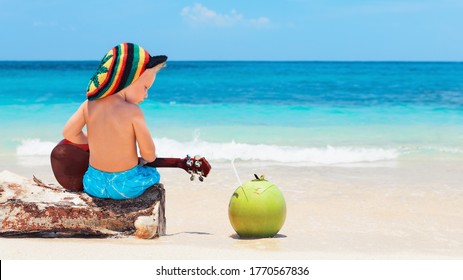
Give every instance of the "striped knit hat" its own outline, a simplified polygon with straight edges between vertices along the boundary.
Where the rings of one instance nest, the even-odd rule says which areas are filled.
[[[118,92],[131,84],[146,70],[166,61],[168,57],[163,55],[151,57],[149,53],[141,47],[135,44],[129,43],[123,43],[111,49],[103,58],[96,72],[91,78],[87,88],[87,97],[90,101],[100,99]]]

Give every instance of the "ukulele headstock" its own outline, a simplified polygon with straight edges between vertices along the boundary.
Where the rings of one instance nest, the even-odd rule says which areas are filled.
[[[195,175],[198,175],[199,181],[203,181],[204,179],[209,173],[211,169],[211,165],[209,163],[205,158],[198,155],[191,157],[188,154],[183,160],[184,169],[191,175],[189,180],[193,181],[195,177]]]

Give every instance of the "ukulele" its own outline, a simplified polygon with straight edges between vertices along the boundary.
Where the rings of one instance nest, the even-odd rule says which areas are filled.
[[[87,144],[76,144],[64,139],[53,148],[50,158],[53,172],[56,179],[61,186],[70,191],[83,191],[83,177],[88,168],[90,151]],[[193,180],[197,174],[201,183],[211,170],[211,166],[205,158],[197,155],[193,157],[187,156],[183,159],[179,158],[156,158],[156,160],[144,165],[151,167],[156,167],[179,168],[183,169],[190,174],[190,180]]]

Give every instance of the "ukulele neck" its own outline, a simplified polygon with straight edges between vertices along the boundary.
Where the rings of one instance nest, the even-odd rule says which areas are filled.
[[[155,161],[148,163],[145,165],[152,167],[161,167],[174,168],[178,167],[181,168],[181,166],[182,160],[178,158],[156,158]]]

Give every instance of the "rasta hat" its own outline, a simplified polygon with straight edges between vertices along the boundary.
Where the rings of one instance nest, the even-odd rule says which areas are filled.
[[[103,57],[97,70],[90,80],[87,89],[87,97],[90,101],[100,99],[118,92],[131,84],[147,69],[152,68],[166,61],[168,57],[163,55],[157,56],[152,56],[144,49],[137,44],[127,43],[123,43],[113,48]]]

